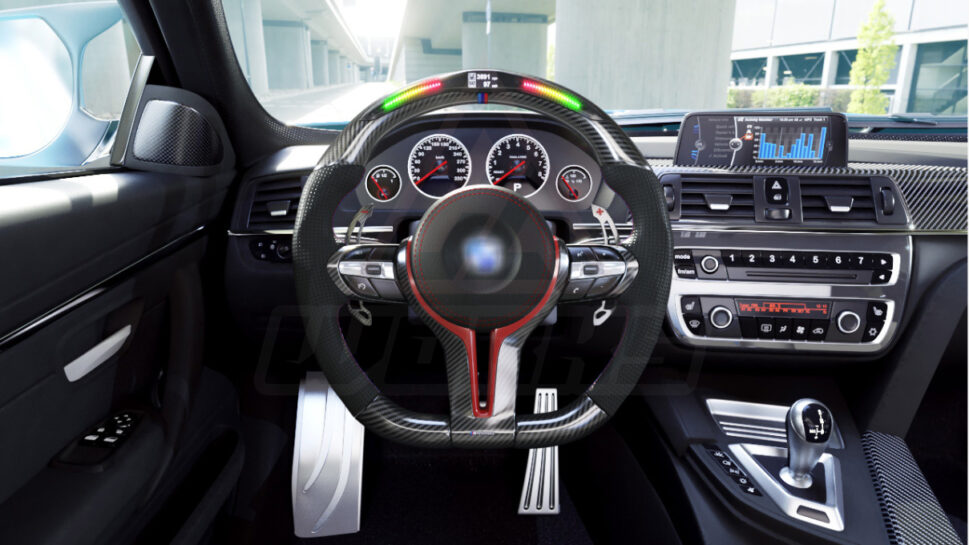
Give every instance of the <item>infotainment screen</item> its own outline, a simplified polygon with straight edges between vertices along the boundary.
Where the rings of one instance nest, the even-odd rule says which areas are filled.
[[[847,165],[847,125],[843,114],[825,112],[815,113],[737,111],[737,112],[693,113],[686,115],[680,127],[675,157],[676,165],[705,166],[792,166],[796,165],[840,167]]]

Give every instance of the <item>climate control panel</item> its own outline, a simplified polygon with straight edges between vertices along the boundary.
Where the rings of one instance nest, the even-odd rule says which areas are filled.
[[[678,339],[688,345],[725,348],[806,351],[874,352],[882,350],[895,338],[904,304],[911,267],[911,238],[906,235],[884,234],[875,235],[677,230],[674,234],[674,267],[668,316]]]

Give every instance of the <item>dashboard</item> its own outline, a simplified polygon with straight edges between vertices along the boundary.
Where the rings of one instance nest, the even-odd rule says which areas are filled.
[[[735,134],[757,133],[745,143],[776,141],[777,149],[753,150],[751,165],[725,155],[709,166],[677,161],[677,153],[698,147],[689,128],[680,135],[676,150],[656,158],[658,137],[635,138],[663,185],[674,238],[674,274],[667,310],[668,336],[681,346],[727,350],[858,355],[883,353],[893,345],[911,314],[914,288],[932,278],[916,259],[921,246],[923,264],[941,234],[966,233],[966,168],[849,161],[848,138],[839,138],[838,119],[776,117],[768,120],[751,113],[730,121],[718,112],[711,121]],[[569,244],[601,244],[604,232],[593,211],[593,201],[610,215],[620,235],[629,232],[628,207],[610,191],[586,143],[561,124],[528,113],[459,111],[427,115],[399,127],[374,148],[358,187],[343,198],[334,219],[335,235],[340,239],[361,209],[372,208],[360,233],[362,240],[395,244],[412,234],[417,222],[435,200],[463,186],[498,184],[524,195],[542,214],[557,236]],[[246,173],[231,223],[227,286],[233,292],[262,294],[273,284],[293,301],[290,239],[302,185],[325,148],[311,146],[286,149]],[[282,296],[236,300],[237,314],[258,332]],[[766,164],[758,158],[780,154],[798,156]],[[959,257],[932,260],[933,268]],[[820,166],[811,156],[811,149],[824,160]]]

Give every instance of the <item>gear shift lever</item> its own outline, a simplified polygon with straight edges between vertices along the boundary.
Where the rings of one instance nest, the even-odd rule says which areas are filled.
[[[788,465],[781,469],[780,476],[785,483],[796,488],[810,488],[813,482],[811,472],[826,448],[831,437],[834,422],[830,410],[817,400],[806,398],[795,402],[788,411],[786,422],[788,445]]]

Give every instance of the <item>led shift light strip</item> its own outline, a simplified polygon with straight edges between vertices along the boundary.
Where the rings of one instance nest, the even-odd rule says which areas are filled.
[[[523,90],[535,94],[548,98],[564,106],[577,111],[582,110],[582,103],[574,96],[549,86],[530,80],[523,80],[521,85]]]
[[[410,88],[389,97],[381,104],[384,111],[389,111],[405,103],[411,99],[422,96],[435,91],[441,88],[442,84],[441,80],[435,80]]]

